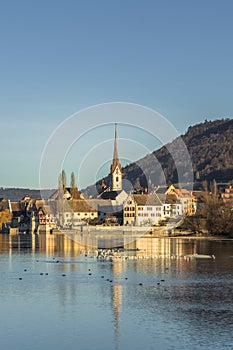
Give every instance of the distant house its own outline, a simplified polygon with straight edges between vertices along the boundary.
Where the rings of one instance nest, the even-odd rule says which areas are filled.
[[[142,194],[130,194],[126,200],[123,207],[123,225],[133,225],[138,226],[153,225],[158,224],[163,216],[163,205],[159,198],[156,194],[148,194],[150,195]]]
[[[10,202],[10,208],[12,215],[11,227],[13,228],[17,228],[21,226],[21,224],[24,220],[25,214],[25,203],[21,202]]]
[[[177,217],[182,216],[183,212],[182,205],[179,199],[175,194],[167,194],[165,198],[165,202],[163,205],[163,220],[164,220]]]
[[[195,212],[195,198],[192,194],[191,192],[186,189],[183,189],[177,188],[173,185],[172,185],[167,189],[166,194],[166,195],[171,194],[175,195],[177,199],[180,203],[182,207],[182,215],[193,215]]]
[[[57,222],[56,216],[53,210],[52,209],[51,205],[48,205],[46,201],[38,199],[39,200],[36,200],[32,208],[31,222],[32,230],[35,231],[40,231],[40,230],[44,231],[51,230],[55,228],[56,228]]]
[[[73,227],[77,226],[81,224],[88,223],[98,218],[98,210],[97,210],[90,205],[89,205],[87,201],[83,199],[78,199],[80,200],[70,200],[67,202],[65,202],[62,210],[57,210],[57,213],[58,225],[61,225],[63,227]]]

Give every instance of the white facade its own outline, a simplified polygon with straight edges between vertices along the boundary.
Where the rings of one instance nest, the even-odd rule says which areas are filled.
[[[143,206],[141,205],[137,207],[136,214],[136,225],[139,226],[154,225],[158,224],[162,217],[163,206],[161,205],[155,205],[157,206],[149,205],[145,205]]]
[[[180,203],[176,203],[172,204],[168,203],[164,203],[163,205],[162,216],[162,220],[165,220],[171,218],[175,218],[182,215],[183,211],[182,208],[182,204]]]
[[[122,172],[119,166],[117,165],[115,169],[112,173],[112,191],[118,191],[122,190]]]
[[[158,225],[161,220],[163,216],[163,205],[159,203],[156,196],[138,195],[129,195],[123,206],[123,225],[145,226]]]
[[[182,215],[182,205],[179,203],[172,203],[174,204],[167,203],[163,203],[159,201],[157,195],[132,195],[134,194],[128,196],[123,206],[123,224],[126,225],[143,226],[147,226],[158,225],[161,221],[170,219],[171,218],[175,218]]]
[[[66,227],[77,226],[83,223],[85,223],[93,219],[98,218],[98,213],[97,211],[93,212],[88,211],[84,212],[72,212],[68,211],[70,212],[64,212],[63,215],[63,226]]]

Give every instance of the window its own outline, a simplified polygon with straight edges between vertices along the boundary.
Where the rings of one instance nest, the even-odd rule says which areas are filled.
[[[119,177],[117,175],[116,180],[117,183],[119,181]]]
[[[152,207],[147,207],[148,212],[149,211],[152,211]]]

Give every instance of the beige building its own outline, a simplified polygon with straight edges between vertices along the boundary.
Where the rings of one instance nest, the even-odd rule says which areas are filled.
[[[186,189],[183,189],[177,188],[173,185],[172,185],[167,189],[166,194],[167,195],[171,195],[171,194],[175,195],[177,199],[180,203],[182,208],[182,215],[192,215],[194,214],[196,209],[195,196],[193,196],[191,192]]]
[[[97,210],[90,205],[89,205],[87,201],[83,199],[79,199],[81,200],[71,200],[67,202],[64,208],[62,215],[62,226],[65,227],[73,227],[88,223],[95,219],[97,220],[98,218],[98,210]]]
[[[163,205],[159,198],[156,194],[130,194],[126,200],[123,207],[123,224],[126,225],[145,226],[154,225],[158,224],[161,220],[163,215]]]

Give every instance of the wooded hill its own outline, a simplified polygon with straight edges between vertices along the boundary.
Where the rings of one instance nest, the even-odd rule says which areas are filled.
[[[191,159],[193,170],[194,182],[201,182],[205,180],[209,182],[215,179],[218,182],[229,182],[233,180],[233,119],[219,119],[221,120],[208,121],[189,127],[186,133],[173,141],[141,159],[123,168],[124,174],[124,179],[129,180],[133,187],[141,185],[142,187],[155,186],[164,184],[164,175],[167,183],[177,183],[179,179],[177,175],[177,165],[179,168],[179,175],[181,172],[184,182],[188,182],[192,181],[187,171],[184,156],[184,150],[179,147],[181,139],[184,141]],[[88,195],[92,194],[93,189],[96,185],[100,192],[101,180],[94,186],[90,186],[84,191]],[[110,176],[106,176],[105,182],[110,185]],[[174,162],[174,156],[175,154],[176,162]]]
[[[40,190],[31,189],[25,188],[0,188],[0,198],[4,198],[9,199],[12,201],[18,201],[20,200],[27,195],[31,197],[32,198],[38,199],[41,198],[41,194]],[[43,191],[43,197],[44,195],[46,199],[47,198],[52,195],[55,191],[55,189],[50,189],[52,190],[47,190]]]
[[[222,119],[220,120],[208,121],[189,127],[186,133],[173,141],[141,159],[123,168],[125,182],[124,187],[128,191],[130,182],[133,187],[152,187],[164,184],[164,175],[167,184],[172,183],[174,184],[178,182],[177,171],[177,164],[185,182],[191,182],[184,159],[183,149],[178,146],[182,138],[186,146],[192,162],[194,181],[196,183],[200,183],[205,180],[209,182],[215,179],[218,182],[229,182],[233,180],[233,119]],[[35,198],[40,198],[40,190],[8,188],[0,188],[0,197],[7,198],[15,201],[19,200],[27,194]],[[96,184],[88,187],[83,192],[88,196],[96,193],[95,186],[100,193],[102,178]],[[105,184],[110,185],[110,175],[105,178]],[[48,197],[55,191],[53,190],[48,190]],[[173,155],[179,160],[174,163]]]

